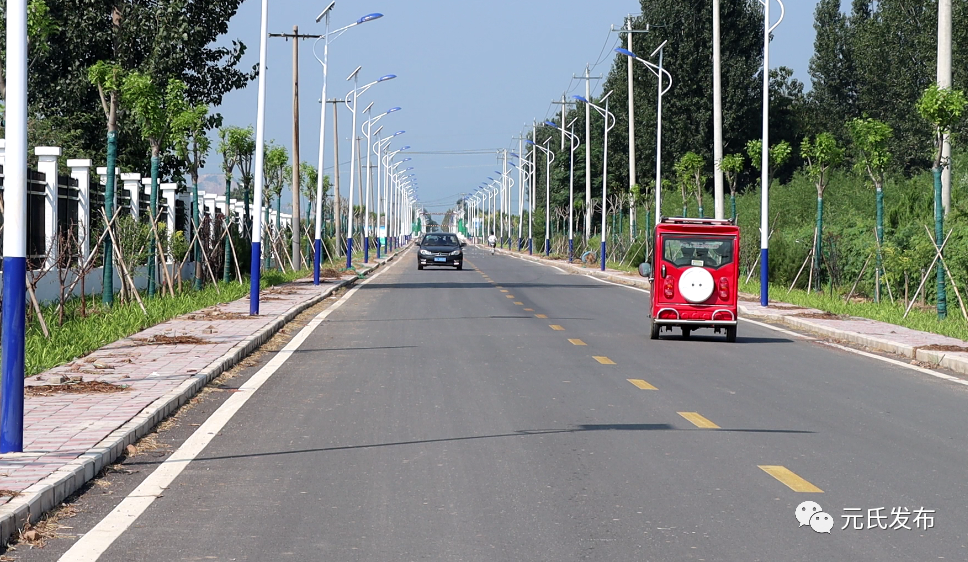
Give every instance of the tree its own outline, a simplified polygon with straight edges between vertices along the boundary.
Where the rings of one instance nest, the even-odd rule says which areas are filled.
[[[201,213],[202,205],[198,195],[198,185],[199,169],[203,167],[210,148],[210,141],[207,136],[208,126],[208,107],[201,104],[189,107],[183,101],[182,110],[174,117],[173,128],[175,132],[176,146],[176,151],[180,158],[186,163],[192,183],[193,212],[192,210],[193,232],[202,227]],[[201,245],[203,241],[198,237],[194,245],[195,273],[194,286],[195,290],[201,290],[203,274]]]
[[[226,230],[230,230],[226,234],[226,241],[224,252],[223,282],[227,283],[231,281],[231,270],[233,262],[233,258],[231,248],[231,244],[228,238],[231,236],[231,216],[232,212],[231,197],[232,172],[236,165],[237,161],[237,156],[229,141],[230,133],[230,128],[219,128],[219,139],[218,152],[223,155],[222,168],[225,178],[225,198],[226,202],[225,225]]]
[[[291,177],[291,168],[289,164],[289,156],[285,147],[277,145],[272,141],[264,147],[264,164],[263,169],[265,192],[265,203],[267,216],[274,197],[276,204],[276,218],[274,231],[277,237],[281,235],[280,225],[281,219],[281,193],[288,184]],[[270,268],[272,261],[271,253],[267,254]],[[271,247],[277,247],[274,240],[270,239]],[[265,227],[269,227],[268,223]]]
[[[856,115],[857,94],[856,73],[850,39],[851,30],[847,16],[841,12],[841,0],[819,0],[815,12],[815,29],[814,54],[809,63],[809,72],[812,78],[813,88],[810,95],[814,111],[811,126],[818,131],[833,131],[837,138],[846,139],[845,124],[849,118]]]
[[[107,125],[107,141],[106,182],[104,195],[105,217],[108,227],[113,218],[114,208],[117,147],[117,124],[119,99],[124,73],[119,65],[99,61],[88,70],[89,81],[96,86]],[[112,306],[114,301],[113,268],[114,257],[111,237],[107,236],[104,242],[104,261],[102,285],[102,300],[105,305]]]
[[[942,157],[943,140],[961,119],[966,105],[966,98],[962,91],[939,87],[937,84],[932,84],[925,91],[917,105],[917,111],[933,128],[933,163],[935,211],[935,243],[940,256],[944,236],[943,223],[942,184],[941,176],[944,167],[950,166],[950,162],[944,161]],[[944,268],[944,262],[937,264],[937,310],[939,319],[946,318],[946,302]]]
[[[880,276],[883,270],[881,249],[884,243],[883,230],[883,187],[886,173],[891,161],[891,155],[888,145],[892,135],[892,128],[885,123],[871,118],[855,118],[848,123],[854,148],[857,153],[855,168],[859,173],[866,173],[873,183],[876,191],[876,209],[877,271],[878,275],[877,286],[875,290],[875,301],[880,301]]]
[[[56,116],[62,125],[82,132],[83,152],[97,160],[105,157],[103,124],[97,111],[99,94],[88,82],[87,69],[99,61],[116,64],[125,72],[137,70],[152,76],[158,84],[165,84],[172,79],[182,80],[186,86],[186,97],[190,104],[219,105],[225,93],[244,87],[255,75],[254,71],[239,68],[246,46],[226,36],[229,22],[241,4],[241,0],[160,0],[149,2],[73,0],[45,0],[50,18],[55,26],[43,42],[53,47],[50,51],[34,58],[29,75],[31,98],[31,116],[40,119]],[[148,169],[148,143],[125,126],[126,114],[121,111],[116,158],[121,165],[138,169]],[[180,171],[180,164],[173,156],[162,161],[162,174]]]
[[[829,183],[829,173],[832,167],[839,165],[843,159],[843,150],[839,145],[835,137],[829,133],[819,133],[812,142],[808,136],[803,140],[801,146],[801,155],[806,163],[807,170],[810,176],[814,180],[817,192],[816,239],[814,249],[813,267],[819,277],[821,269],[823,222],[823,198],[824,192]]]
[[[149,142],[151,155],[151,187],[149,205],[151,222],[157,225],[158,187],[159,168],[162,154],[171,143],[171,131],[173,122],[185,109],[184,95],[185,91],[185,84],[178,80],[170,80],[163,90],[146,74],[135,71],[125,75],[121,88],[122,94],[128,101],[135,123],[140,130],[143,138]],[[154,296],[156,289],[156,249],[153,233],[149,241],[148,284],[148,297]]]
[[[38,58],[47,55],[51,50],[51,44],[48,39],[50,35],[58,31],[60,27],[51,16],[49,6],[42,0],[29,0],[27,7],[27,26],[28,40],[27,45],[28,67]],[[6,86],[5,73],[6,63],[5,18],[3,18],[3,28],[0,32],[0,70],[0,99],[6,99]],[[6,14],[6,0],[1,0],[0,5],[0,14]]]
[[[703,209],[702,194],[703,188],[708,178],[703,173],[705,165],[705,161],[699,154],[689,151],[675,164],[675,170],[677,178],[681,191],[683,202],[683,217],[687,216],[687,207],[686,203],[689,192],[693,192],[698,202],[699,217],[703,218]]]
[[[786,141],[782,141],[770,147],[769,154],[769,159],[770,167],[767,174],[768,180],[771,183],[777,172],[782,166],[788,162],[792,154],[792,146]],[[746,146],[747,152],[753,166],[756,170],[761,171],[762,161],[762,139],[755,139],[747,142]]]
[[[737,153],[723,156],[718,167],[723,171],[725,178],[730,190],[732,220],[735,224],[737,218],[736,205],[736,197],[737,181],[739,176],[743,171],[745,167],[745,157],[741,154]]]

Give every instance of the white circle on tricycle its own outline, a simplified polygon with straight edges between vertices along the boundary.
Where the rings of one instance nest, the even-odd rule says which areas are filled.
[[[691,303],[700,303],[705,301],[712,295],[714,288],[714,281],[712,276],[706,269],[699,267],[692,267],[683,272],[680,277],[678,285],[679,291],[685,300]]]

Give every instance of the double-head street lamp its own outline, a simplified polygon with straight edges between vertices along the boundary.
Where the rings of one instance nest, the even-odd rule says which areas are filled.
[[[351,139],[351,160],[348,207],[349,213],[347,236],[347,257],[346,268],[352,268],[353,240],[353,224],[354,220],[353,201],[353,192],[356,168],[357,155],[355,138],[357,127],[357,102],[359,95],[364,93],[375,84],[396,78],[393,74],[386,75],[361,87],[358,86],[358,74],[362,67],[357,67],[346,80],[354,80],[354,89],[346,95],[345,104],[352,112],[352,127],[353,135]]]
[[[316,40],[313,47],[313,54],[322,66],[323,78],[321,97],[321,108],[316,197],[315,220],[314,257],[314,284],[319,286],[322,248],[321,236],[323,219],[322,212],[324,164],[325,124],[327,93],[328,56],[329,43],[341,35],[350,28],[360,24],[380,18],[382,14],[374,13],[361,17],[357,21],[332,32],[329,29],[331,12],[336,2],[332,0],[316,19],[317,23],[325,18],[325,34]],[[324,45],[322,59],[316,53],[316,45],[322,40]],[[337,192],[336,197],[340,197]]]
[[[663,49],[667,42],[665,41],[653,51],[650,58],[658,54],[658,65],[639,57],[629,50],[618,48],[615,51],[626,56],[633,58],[646,66],[658,79],[657,114],[656,137],[656,169],[655,192],[655,215],[656,225],[661,221],[661,159],[662,137],[662,97],[672,86],[672,77],[663,67]],[[668,80],[668,84],[664,88],[663,75]]]
[[[607,181],[608,132],[615,126],[616,122],[615,115],[608,111],[608,98],[612,92],[608,92],[600,101],[605,101],[604,108],[597,105],[582,96],[574,96],[577,100],[582,102],[593,108],[603,116],[605,122],[604,127],[603,183],[602,198],[602,208],[601,245],[600,249],[601,257],[600,262],[602,271],[606,270],[606,251]]]
[[[546,157],[546,206],[545,245],[545,252],[546,256],[550,256],[550,164],[554,159],[554,155],[549,149],[538,144],[528,139],[529,144],[545,153]],[[546,144],[550,141],[550,137],[543,143]]]
[[[560,128],[563,133],[569,137],[570,141],[570,169],[569,192],[569,249],[568,258],[570,263],[573,259],[574,254],[573,239],[574,187],[574,155],[576,150],[580,144],[580,139],[574,132],[573,126],[577,119],[576,117],[568,126],[568,131],[561,127],[557,124],[547,120],[545,124],[553,127]]]

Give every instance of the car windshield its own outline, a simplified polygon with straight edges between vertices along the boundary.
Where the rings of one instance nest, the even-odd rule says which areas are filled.
[[[692,235],[676,235],[668,234],[663,236],[663,260],[677,267],[684,267],[691,266],[717,269],[733,262],[734,238],[730,237],[699,237]]]
[[[433,246],[454,246],[459,245],[456,235],[448,234],[426,234],[423,239],[423,244]]]

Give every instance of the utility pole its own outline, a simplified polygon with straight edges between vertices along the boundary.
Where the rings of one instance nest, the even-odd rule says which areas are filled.
[[[298,26],[293,26],[293,34],[269,34],[270,37],[279,37],[287,39],[293,38],[293,56],[292,60],[293,66],[293,139],[292,158],[293,162],[292,179],[292,221],[291,225],[293,236],[291,251],[293,264],[301,268],[301,241],[302,237],[300,205],[300,170],[299,115],[299,105],[298,82],[299,78],[298,63],[298,40],[311,38],[316,39],[321,35],[299,35]]]
[[[565,134],[566,122],[565,124],[567,109],[569,105],[574,105],[576,102],[567,101],[566,95],[563,93],[561,101],[552,101],[551,103],[555,105],[561,105],[561,150],[564,150],[565,146]]]
[[[339,171],[338,132],[338,117],[337,104],[346,100],[334,99],[325,102],[333,104],[334,152],[334,208],[335,230],[334,236],[336,257],[341,257],[343,245],[342,243],[340,189]],[[321,175],[322,170],[318,171]]]
[[[585,201],[585,238],[587,242],[591,235],[591,223],[592,213],[590,212],[591,202],[591,151],[586,148],[585,152],[585,182],[586,186]],[[585,99],[591,100],[590,91],[590,79],[601,79],[601,76],[593,77],[589,75],[590,70],[587,63],[584,76],[573,76],[573,79],[585,80]],[[585,131],[586,147],[590,145],[590,104],[585,103]]]
[[[952,88],[952,0],[938,0],[938,34],[937,79],[938,86],[942,88]],[[951,150],[950,135],[945,135],[942,148],[942,162],[948,161],[948,165],[942,168],[942,202],[945,216],[949,213],[951,205]]]

